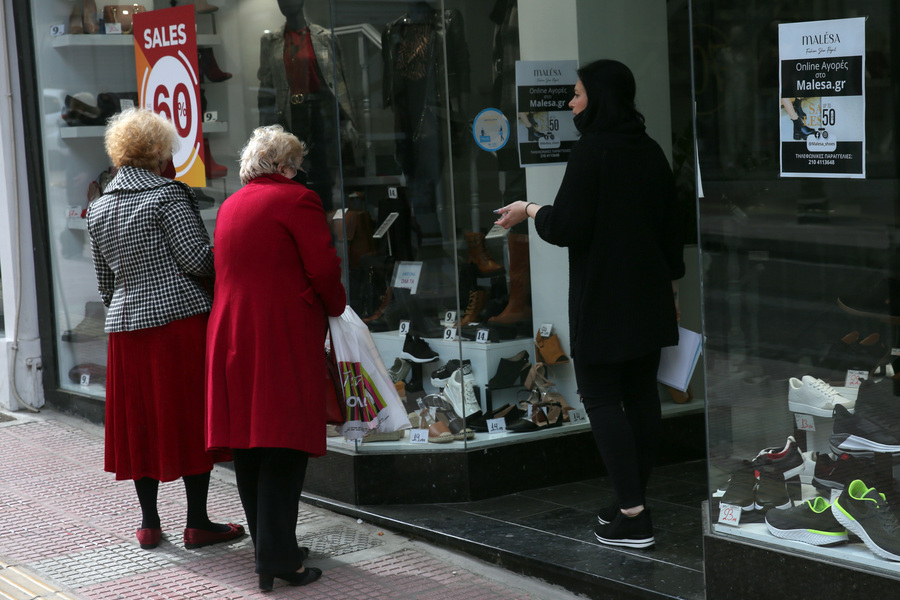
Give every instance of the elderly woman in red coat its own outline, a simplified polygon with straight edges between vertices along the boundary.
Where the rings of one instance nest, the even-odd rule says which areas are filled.
[[[308,459],[325,454],[325,359],[323,349],[328,316],[342,315],[346,301],[338,256],[333,246],[320,197],[293,178],[299,175],[306,145],[276,125],[256,129],[241,154],[240,176],[244,187],[227,199],[219,210],[214,237],[216,277],[214,298],[207,334],[207,448],[232,450],[238,489],[254,545],[260,590],[271,591],[275,577],[294,585],[304,585],[319,579],[321,570],[302,566],[309,549],[298,547],[295,533],[299,502]]]

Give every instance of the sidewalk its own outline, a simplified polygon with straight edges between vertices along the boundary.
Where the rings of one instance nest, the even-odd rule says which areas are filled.
[[[307,564],[323,569],[323,578],[310,586],[295,588],[278,584],[271,594],[259,593],[249,535],[233,543],[186,551],[181,539],[185,510],[184,490],[180,480],[160,486],[159,506],[165,540],[156,550],[140,550],[134,535],[140,516],[133,484],[115,481],[112,474],[103,472],[103,433],[101,427],[46,409],[40,413],[0,413],[0,531],[0,600],[103,600],[158,599],[238,600],[268,598],[413,599],[464,598],[468,600],[507,599],[563,600],[581,597],[543,581],[518,575],[478,560],[407,538],[372,524],[302,503],[297,533],[300,543],[312,549]],[[231,470],[216,467],[210,489],[209,509],[213,520],[245,523]]]

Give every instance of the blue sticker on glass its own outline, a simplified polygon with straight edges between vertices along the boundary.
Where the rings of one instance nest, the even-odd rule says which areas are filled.
[[[500,110],[492,108],[488,108],[481,111],[476,117],[473,123],[473,137],[476,143],[481,149],[492,152],[501,149],[506,145],[509,135],[509,121]]]

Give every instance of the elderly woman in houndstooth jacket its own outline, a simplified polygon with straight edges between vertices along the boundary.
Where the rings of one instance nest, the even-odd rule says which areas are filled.
[[[136,534],[142,549],[157,547],[162,533],[157,501],[159,482],[183,478],[187,497],[187,520],[184,532],[185,547],[193,548],[231,540],[244,534],[242,525],[212,523],[207,514],[208,491],[213,460],[231,458],[207,454],[204,441],[204,368],[206,327],[212,299],[205,280],[213,278],[213,255],[193,191],[185,184],[160,176],[161,168],[170,161],[177,134],[172,123],[151,111],[131,109],[110,118],[105,135],[106,150],[118,172],[99,199],[91,203],[87,215],[94,264],[101,299],[108,308],[104,329],[109,334],[105,429],[105,470],[115,473],[117,480],[133,479],[142,511],[142,523]]]

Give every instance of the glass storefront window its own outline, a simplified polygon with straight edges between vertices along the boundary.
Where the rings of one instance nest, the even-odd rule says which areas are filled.
[[[532,318],[529,232],[525,224],[508,231],[493,229],[494,209],[526,197],[525,170],[519,166],[515,126],[505,133],[511,139],[499,153],[483,150],[473,140],[473,118],[486,108],[499,110],[515,125],[515,61],[519,59],[517,11],[514,0],[498,0],[490,6],[468,0],[410,3],[309,0],[195,2],[207,183],[195,189],[208,231],[213,234],[218,206],[239,187],[237,157],[250,132],[259,125],[281,123],[311,147],[305,164],[309,186],[320,194],[341,257],[350,305],[369,326],[385,365],[400,377],[406,409],[418,422],[468,420],[508,405],[513,415],[520,400],[535,399],[522,385],[531,365],[542,358],[535,353],[536,324]],[[103,5],[42,2],[32,9],[38,83],[42,96],[43,149],[59,380],[62,390],[103,399],[107,338],[103,331],[105,310],[97,294],[84,213],[112,176],[102,139],[105,118],[137,98],[133,35],[106,32]],[[563,421],[563,405],[581,407],[576,398],[543,397],[561,405],[528,429],[541,436],[586,428]],[[454,445],[426,443],[422,451],[524,439],[522,435],[455,432]],[[410,450],[409,439],[362,445],[334,437],[331,444],[349,449]],[[571,365],[564,361],[542,373],[550,384],[559,372],[570,378]],[[567,352],[548,343],[545,361]],[[167,1],[142,5],[148,10],[169,8]]]
[[[717,534],[788,546],[791,552],[806,552],[896,571],[896,564],[856,541],[823,551],[818,545],[847,537],[801,535],[800,517],[819,518],[817,528],[847,529],[832,520],[833,510],[817,510],[848,494],[874,489],[888,525],[890,511],[899,507],[891,458],[900,448],[895,372],[898,341],[896,293],[898,177],[894,145],[897,100],[892,75],[897,56],[895,34],[896,5],[883,1],[866,1],[844,6],[810,2],[777,5],[759,2],[740,7],[716,0],[692,2],[697,144],[703,195],[698,201],[703,289],[712,527]],[[815,22],[865,16],[865,179],[780,176],[780,147],[822,134],[811,117],[829,100],[826,96],[780,99],[779,24],[807,22],[810,36],[824,33],[829,25]],[[729,517],[738,515],[739,523],[722,516],[720,504],[732,506]],[[882,537],[897,545],[896,529]],[[849,491],[858,479],[865,487]]]

